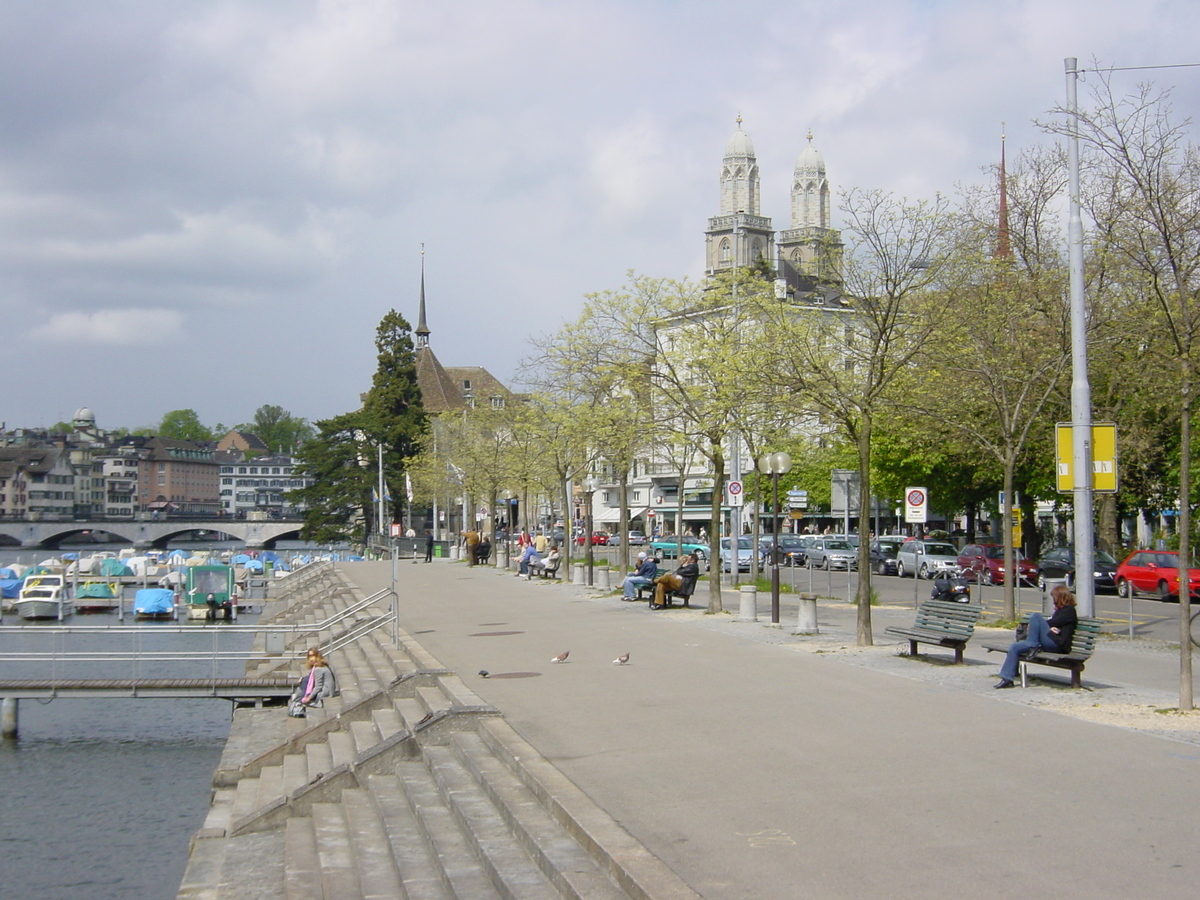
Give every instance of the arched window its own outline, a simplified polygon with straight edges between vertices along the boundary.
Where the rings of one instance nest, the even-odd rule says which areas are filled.
[[[719,261],[722,266],[726,266],[732,264],[732,245],[729,239],[727,238],[721,241],[719,255]]]

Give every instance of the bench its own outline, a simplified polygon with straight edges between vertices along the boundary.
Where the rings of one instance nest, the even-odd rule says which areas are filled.
[[[962,664],[965,648],[983,611],[981,606],[956,602],[930,599],[925,601],[919,606],[913,626],[909,628],[890,626],[885,629],[886,634],[906,638],[909,642],[911,655],[916,657],[918,643],[934,644],[955,649],[955,664]]]
[[[682,599],[684,607],[690,608],[690,598],[694,592],[697,580],[697,576],[682,577],[683,584],[678,590],[668,591],[664,594],[664,606],[672,606],[675,598]],[[654,608],[655,584],[638,586],[637,593],[637,600],[647,599],[649,607]]]
[[[532,563],[529,567],[530,574],[549,579],[557,579],[557,573],[561,565],[561,556],[551,564],[547,565],[541,563],[534,565]]]
[[[1087,661],[1094,652],[1096,641],[1102,626],[1102,620],[1095,618],[1079,617],[1068,654],[1045,650],[1031,651],[1018,662],[1022,688],[1027,686],[1027,665],[1035,664],[1058,668],[1068,669],[1071,673],[1071,688],[1082,688],[1081,675]],[[993,642],[982,645],[990,652],[1007,652],[1012,642],[1004,643]],[[1021,621],[1028,621],[1029,615],[1024,615]]]

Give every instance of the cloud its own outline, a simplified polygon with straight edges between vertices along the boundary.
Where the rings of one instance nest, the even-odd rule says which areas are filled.
[[[116,346],[134,346],[165,345],[182,337],[183,315],[177,311],[162,309],[112,309],[92,312],[72,312],[55,314],[48,322],[32,331],[30,336],[37,341],[58,344]]]

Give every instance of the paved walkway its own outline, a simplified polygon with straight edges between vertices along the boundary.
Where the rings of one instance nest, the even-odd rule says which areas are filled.
[[[737,594],[726,592],[727,616],[679,609],[657,613],[581,587],[519,579],[499,570],[440,561],[397,564],[402,626],[444,665],[456,671],[527,740],[707,900],[742,898],[924,898],[947,891],[977,900],[1029,895],[1100,898],[1192,898],[1200,888],[1196,817],[1200,791],[1200,716],[1155,712],[1177,704],[1178,651],[1165,645],[1102,643],[1084,674],[1085,692],[1068,691],[1065,672],[1053,670],[1027,690],[994,691],[999,658],[976,645],[1001,633],[978,632],[963,666],[947,666],[948,650],[911,660],[882,635],[886,624],[911,622],[911,609],[875,608],[876,648],[855,648],[852,606],[822,604],[820,636],[794,636],[795,605],[784,605],[783,628],[736,621]],[[341,565],[366,593],[390,583],[390,562]],[[563,650],[571,653],[563,665],[549,662]],[[611,661],[625,651],[632,655],[624,667]]]

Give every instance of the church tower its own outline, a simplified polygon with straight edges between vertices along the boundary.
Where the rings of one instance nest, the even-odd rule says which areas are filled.
[[[761,216],[759,168],[753,145],[749,137],[741,128],[742,118],[738,115],[737,129],[727,144],[720,174],[720,210],[718,215],[710,218],[706,238],[706,268],[709,275],[738,266],[750,266],[763,257],[769,261],[774,257],[774,234],[770,218]]]
[[[808,143],[798,157],[794,171],[791,202],[792,210],[791,228],[779,234],[779,258],[798,276],[828,283],[840,282],[840,262],[843,245],[838,232],[831,228],[831,196],[825,162],[821,154],[812,144],[812,132],[807,135]]]

